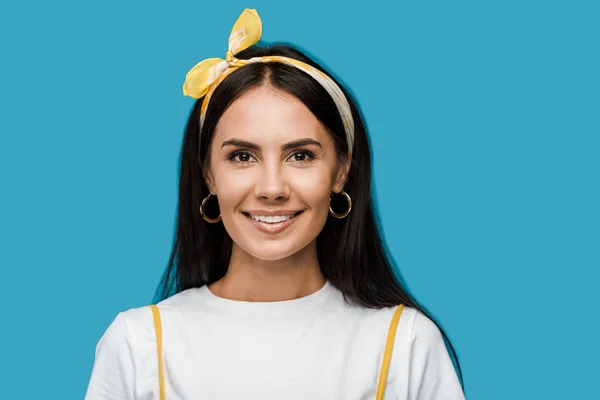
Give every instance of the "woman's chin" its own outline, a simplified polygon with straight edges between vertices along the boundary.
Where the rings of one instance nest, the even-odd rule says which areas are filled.
[[[294,257],[301,256],[307,246],[303,244],[287,243],[283,241],[271,241],[265,242],[248,244],[245,249],[241,249],[244,251],[252,258],[268,262],[273,262],[282,261]]]

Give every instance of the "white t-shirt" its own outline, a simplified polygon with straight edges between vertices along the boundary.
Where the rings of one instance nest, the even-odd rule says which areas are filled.
[[[230,300],[216,296],[205,286],[184,291],[158,303],[162,322],[166,399],[255,400],[280,399],[297,400],[371,400],[375,397],[389,325],[396,307],[375,310],[347,304],[339,290],[328,282],[319,291],[298,299],[275,302],[247,302]],[[158,363],[155,331],[151,309],[143,307],[129,310],[118,315],[97,344],[95,362],[85,400],[134,400],[159,399]],[[413,308],[405,307],[398,326],[387,381],[385,399],[436,400],[454,400],[465,399],[439,329],[429,319]]]

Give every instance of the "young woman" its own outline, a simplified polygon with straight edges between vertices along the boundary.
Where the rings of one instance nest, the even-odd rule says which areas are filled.
[[[262,25],[255,10],[245,10],[233,27],[226,59],[208,59],[195,66],[187,75],[183,93],[199,99],[190,116],[182,148],[177,233],[171,257],[159,293],[158,305],[133,309],[119,314],[99,342],[86,399],[346,399],[464,399],[463,391],[449,353],[456,357],[444,333],[402,285],[381,240],[372,200],[369,140],[359,112],[348,93],[316,63],[290,46],[257,47]]]

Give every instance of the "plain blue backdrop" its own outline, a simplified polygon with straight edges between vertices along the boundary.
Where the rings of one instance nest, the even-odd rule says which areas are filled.
[[[0,203],[2,311],[0,373],[3,399],[83,399],[98,339],[119,311],[150,303],[169,254],[174,231],[179,149],[193,100],[182,95],[184,76],[195,63],[207,57],[224,57],[230,28],[243,8],[256,8],[264,22],[264,42],[285,41],[305,49],[348,85],[362,108],[372,137],[376,196],[386,240],[412,291],[439,319],[458,350],[469,399],[599,399],[598,293],[600,260],[600,52],[599,5],[598,1],[445,1],[234,1],[136,1],[13,1],[0,4]]]

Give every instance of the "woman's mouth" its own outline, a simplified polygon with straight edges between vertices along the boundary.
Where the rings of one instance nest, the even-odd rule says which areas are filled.
[[[249,222],[256,228],[266,233],[275,234],[283,231],[292,224],[303,211],[288,211],[275,213],[271,212],[268,213],[257,211],[255,212],[243,212]]]

